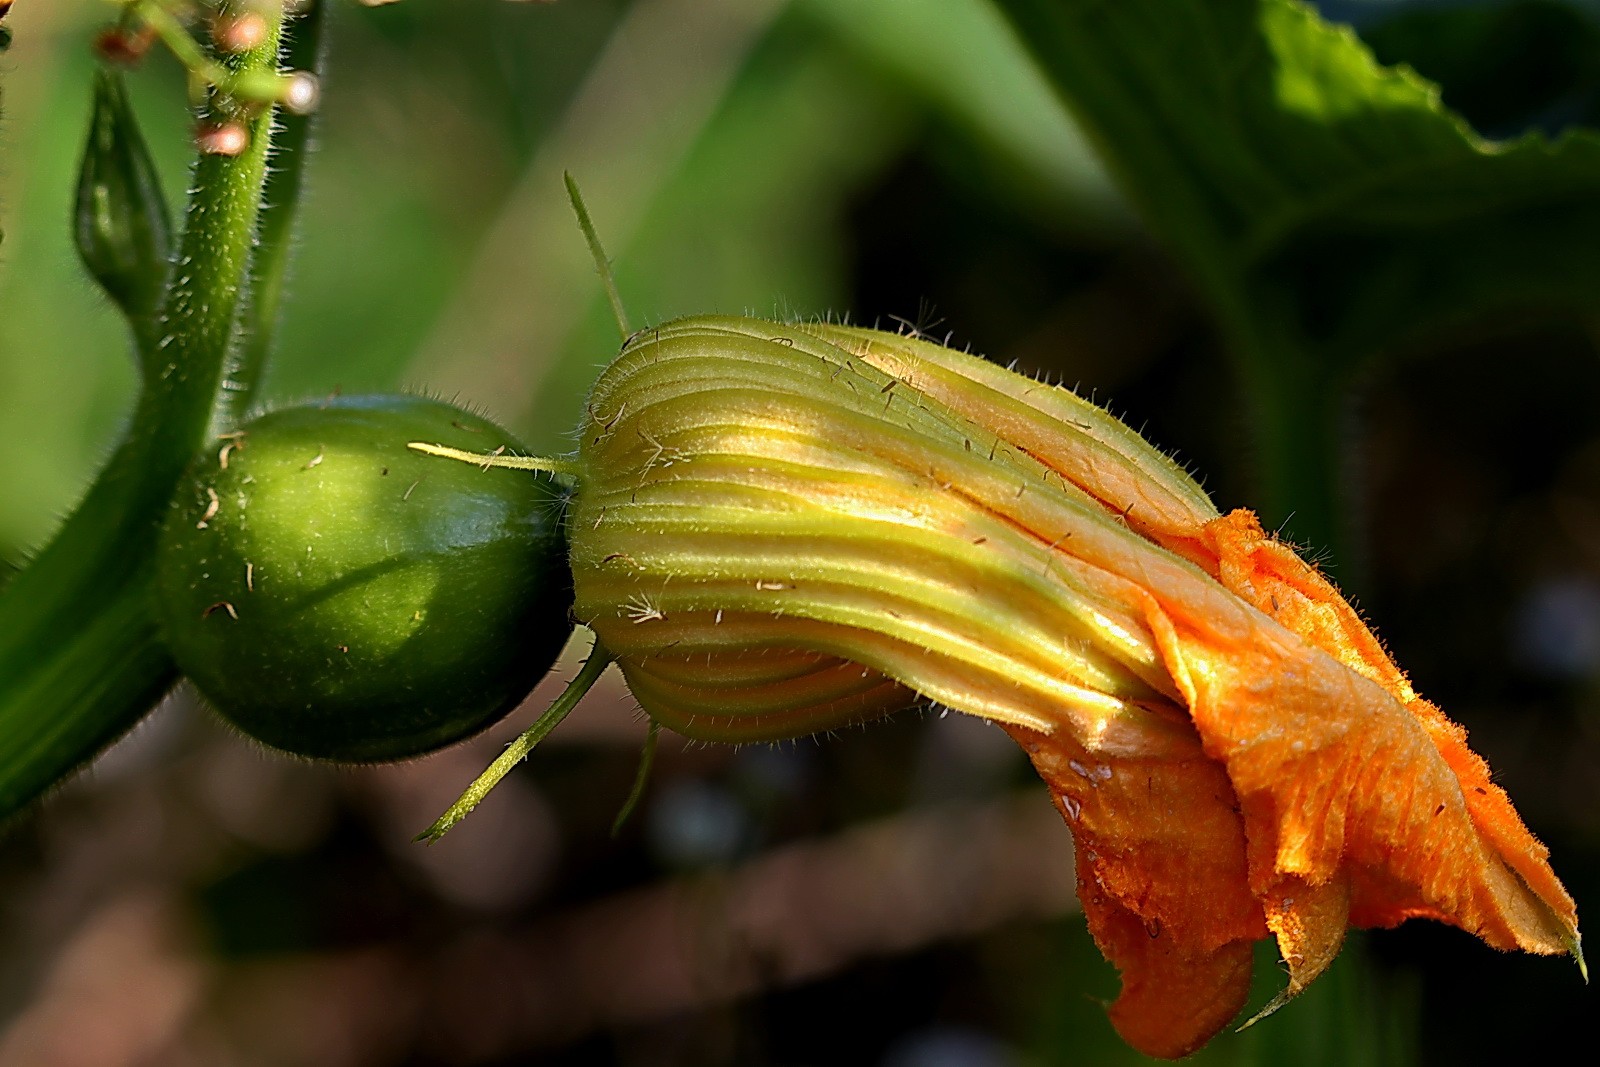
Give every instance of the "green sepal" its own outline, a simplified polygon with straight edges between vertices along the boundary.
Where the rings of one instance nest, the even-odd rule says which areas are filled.
[[[75,200],[74,239],[83,264],[127,317],[139,343],[144,372],[150,373],[156,330],[156,312],[162,297],[171,241],[170,213],[157,173],[129,101],[120,72],[101,67],[95,75],[93,111]]]

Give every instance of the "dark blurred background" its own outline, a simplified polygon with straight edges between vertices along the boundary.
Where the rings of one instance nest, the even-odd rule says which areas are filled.
[[[551,697],[553,680],[490,736],[402,767],[336,770],[268,754],[226,731],[183,689],[93,767],[0,837],[0,1065],[851,1065],[975,1067],[1143,1062],[1118,1042],[1100,1008],[1118,986],[1075,914],[1069,837],[1018,750],[979,721],[918,715],[780,747],[688,747],[668,736],[644,805],[616,841],[607,830],[629,787],[644,728],[622,686],[611,679],[470,820],[432,848],[409,842]],[[565,450],[587,384],[617,348],[612,326],[560,184],[563,169],[581,182],[636,321],[712,311],[905,323],[1090,392],[1191,465],[1223,508],[1252,503],[1252,457],[1229,369],[1190,286],[1141,228],[995,13],[979,0],[571,0],[412,0],[375,10],[338,0],[303,236],[270,392],[275,399],[411,387],[471,400],[543,450]],[[1600,899],[1600,373],[1595,322],[1532,314],[1440,338],[1367,376],[1347,447],[1358,490],[1360,554],[1333,567],[1419,688],[1469,729],[1582,907]],[[12,12],[16,43],[0,60],[0,559],[21,559],[69,509],[115,438],[135,384],[118,319],[76,267],[68,209],[87,115],[92,34],[108,5],[34,1]],[[1419,923],[1361,937],[1311,993],[1253,1030],[1220,1038],[1195,1060],[1204,1064],[1493,1063],[1538,1059],[1540,1033],[1593,1045],[1597,1000],[1566,961],[1498,955],[1461,931]],[[1324,14],[1352,21],[1384,61],[1412,63],[1486,136],[1600,123],[1600,32],[1590,4],[1328,2]],[[131,81],[171,192],[183,190],[188,136],[179,70],[158,54]],[[1283,982],[1264,954],[1256,1005]]]

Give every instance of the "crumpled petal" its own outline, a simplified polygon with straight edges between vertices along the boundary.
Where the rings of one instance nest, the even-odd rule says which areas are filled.
[[[1090,929],[1102,951],[1123,973],[1123,988],[1109,1015],[1127,1043],[1154,1056],[1177,1057],[1194,1051],[1239,1013],[1250,990],[1251,944],[1266,935],[1259,906],[1247,888],[1245,842],[1233,791],[1222,768],[1203,754],[1197,739],[1186,752],[1162,758],[1107,759],[1090,753],[1063,732],[1046,735],[1018,727],[1006,728],[1030,756],[1074,834],[1079,894]]]
[[[1236,512],[1207,525],[1207,536],[1218,552],[1220,580],[1267,616],[1249,642],[1218,634],[1174,605],[1165,605],[1173,626],[1162,638],[1163,651],[1209,754],[1223,762],[1241,800],[1251,851],[1251,887],[1267,908],[1297,992],[1329,963],[1342,935],[1341,904],[1358,926],[1392,925],[1411,917],[1433,918],[1459,926],[1498,948],[1565,954],[1579,945],[1575,906],[1548,866],[1548,852],[1527,830],[1481,759],[1466,748],[1465,732],[1416,695],[1373,636],[1331,585],[1285,546],[1265,536],[1249,512]]]

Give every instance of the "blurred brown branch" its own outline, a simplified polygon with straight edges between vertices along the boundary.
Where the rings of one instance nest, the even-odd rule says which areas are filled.
[[[779,847],[726,872],[671,879],[507,928],[461,928],[441,941],[218,962],[194,945],[178,885],[131,889],[105,900],[86,918],[0,1046],[0,1065],[227,1064],[320,1063],[323,1067],[396,1062],[420,1047],[443,1062],[466,1062],[567,1042],[604,1028],[627,1028],[706,1009],[842,971],[861,959],[895,954],[1015,921],[1055,917],[1075,910],[1073,861],[1058,817],[1042,790],[1030,789],[979,806],[922,808],[855,827],[835,836]]]

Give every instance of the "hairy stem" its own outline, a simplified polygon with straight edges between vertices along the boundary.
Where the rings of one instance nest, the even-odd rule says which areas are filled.
[[[251,297],[241,316],[238,346],[227,374],[215,421],[219,431],[232,429],[248,417],[275,342],[288,275],[314,116],[288,112],[280,114],[274,136],[272,158],[262,197],[257,244],[252,266]],[[320,70],[326,2],[311,0],[287,29],[282,53],[285,68],[298,70]]]
[[[169,500],[185,465],[206,438],[248,277],[272,133],[272,110],[264,108],[247,120],[250,144],[240,156],[202,155],[196,165],[183,231],[149,352],[140,353],[151,372],[125,438],[79,505],[46,547],[0,593],[0,820],[16,812],[135,723],[177,675],[161,646],[147,605],[149,560]],[[276,74],[281,16],[274,13],[262,46],[227,60],[237,76]],[[206,122],[226,117],[208,109]]]

